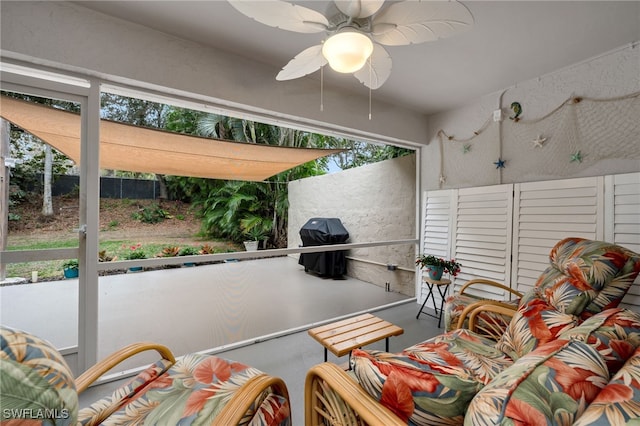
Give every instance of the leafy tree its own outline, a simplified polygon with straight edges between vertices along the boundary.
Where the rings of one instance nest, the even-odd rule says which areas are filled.
[[[109,93],[101,93],[101,118],[138,126],[151,128],[162,129],[166,128],[168,114],[171,110],[170,106],[158,103],[135,98],[127,97]],[[106,175],[140,178],[148,178],[149,174],[145,173],[114,171],[110,171]],[[161,174],[156,174],[152,176],[160,182],[160,199],[167,199],[166,178]]]
[[[247,239],[246,235],[250,233],[268,235],[270,245],[278,247],[286,246],[288,205],[287,183],[292,180],[324,173],[329,161],[324,158],[297,167],[279,174],[263,182],[246,182],[176,177],[172,177],[169,184],[172,194],[192,202],[203,218],[203,232],[213,236],[227,238],[238,242]],[[293,147],[315,147],[321,140],[316,134],[261,123],[213,114],[203,114],[185,110],[175,109],[169,115],[168,126],[170,130],[188,133],[193,131],[202,136],[252,143]],[[195,126],[192,120],[197,120]]]
[[[35,178],[41,171],[44,177],[42,214],[49,217],[54,213],[52,204],[51,187],[53,174],[63,174],[72,166],[72,162],[64,155],[36,137],[12,125],[10,132],[10,155],[17,160],[16,168],[12,170],[11,181],[19,186],[21,190],[26,192],[41,185]],[[2,94],[6,96],[73,112],[80,112],[80,106],[76,103],[3,91]]]

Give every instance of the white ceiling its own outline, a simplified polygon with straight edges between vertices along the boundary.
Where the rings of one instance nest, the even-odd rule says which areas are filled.
[[[640,1],[464,1],[475,20],[474,27],[468,32],[446,39],[424,44],[386,48],[393,60],[392,74],[383,86],[373,93],[376,98],[428,114],[453,108],[480,97],[585,60],[640,40]],[[81,1],[76,3],[95,10],[190,40],[245,56],[274,67],[273,76],[296,54],[322,40],[324,34],[300,34],[269,27],[240,14],[225,1]],[[325,83],[363,94],[368,91],[352,75],[340,75],[329,70],[325,72]],[[324,13],[329,9],[330,1],[294,1]],[[305,77],[319,79],[320,72]]]

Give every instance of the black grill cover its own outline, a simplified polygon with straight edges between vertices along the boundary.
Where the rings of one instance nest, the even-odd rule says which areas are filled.
[[[341,220],[337,218],[311,218],[300,230],[300,236],[304,247],[337,244],[345,243],[349,239],[349,234],[342,224]],[[312,271],[321,275],[335,277],[339,277],[346,273],[346,266],[345,251],[331,251],[333,252],[311,253],[301,253],[299,260],[299,264],[304,266],[306,271]]]

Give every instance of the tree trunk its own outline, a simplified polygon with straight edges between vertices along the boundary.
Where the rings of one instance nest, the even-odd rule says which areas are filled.
[[[45,147],[44,176],[43,197],[42,214],[44,216],[53,216],[52,193],[52,179],[53,157],[51,146],[45,143]]]
[[[164,175],[160,174],[156,174],[156,177],[159,183],[159,191],[160,191],[159,195],[159,199],[162,200],[168,200],[168,192],[166,182]]]

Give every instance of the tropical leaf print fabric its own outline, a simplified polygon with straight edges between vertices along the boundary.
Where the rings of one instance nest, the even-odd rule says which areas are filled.
[[[83,425],[97,425],[116,411],[127,404],[133,399],[137,398],[138,394],[146,387],[154,387],[153,382],[160,377],[171,367],[172,363],[166,359],[161,359],[146,369],[131,380],[113,392],[111,396],[107,397],[95,402],[88,407],[80,409],[78,415],[79,423]]]
[[[507,369],[481,390],[471,402],[464,422],[464,426],[479,426],[509,424],[562,426],[572,424],[605,386],[610,378],[607,367],[599,352],[585,342],[558,339],[541,346],[518,360],[514,365]]]
[[[640,257],[635,253],[620,246],[605,242],[588,240],[579,238],[567,238],[556,244],[550,252],[551,267],[542,274],[535,286],[541,295],[560,310],[566,313],[580,316],[585,319],[606,309],[618,306],[640,271]]]
[[[134,381],[139,389],[135,395],[99,424],[108,425],[162,424],[171,425],[209,425],[234,395],[248,380],[263,373],[256,369],[239,363],[212,356],[197,354],[190,354],[181,358],[165,373],[150,382],[143,377],[138,377]],[[284,426],[290,424],[290,407],[287,399],[266,392],[245,417],[241,425],[265,425]],[[117,390],[111,397],[93,404],[86,412],[121,400],[124,393],[134,385],[129,385],[123,390]],[[158,365],[146,370],[147,375],[155,375]]]
[[[467,330],[455,330],[408,348],[399,354],[357,350],[353,352],[352,365],[357,380],[368,393],[410,425],[459,424],[464,420],[465,425],[570,425],[578,418],[640,344],[640,314],[616,308],[640,271],[640,256],[623,248],[609,243],[568,237],[554,246],[550,254],[550,265],[541,275],[534,288],[522,297],[517,311],[498,342]],[[640,401],[634,406],[627,398],[625,408],[632,412],[640,407]],[[636,389],[638,384],[625,375],[626,384]],[[632,391],[625,389],[624,397],[630,397]]]
[[[463,310],[472,304],[484,299],[468,294],[456,294],[447,298],[443,310],[444,331],[451,331],[456,329]],[[489,311],[483,311],[476,318],[476,327],[475,331],[479,334],[495,341],[499,340],[511,319],[512,318]],[[519,300],[501,301],[502,303],[512,305],[514,310],[517,308]],[[461,328],[468,329],[468,315]]]
[[[637,349],[624,365],[598,394],[594,400],[573,425],[577,426],[601,426],[638,424],[640,417],[640,349]]]
[[[57,350],[47,341],[8,327],[0,326],[0,408],[0,423],[5,424],[41,425],[72,425],[76,423],[78,408],[78,400],[73,376],[67,364]]]
[[[577,317],[559,311],[543,299],[533,299],[520,307],[507,327],[506,331],[496,345],[497,349],[509,355],[514,361],[530,352],[540,345],[556,339],[560,333],[574,327],[578,321]]]
[[[600,352],[607,365],[610,375],[615,374],[640,345],[640,313],[620,308],[609,309],[586,320],[579,326],[560,334],[560,339],[570,339],[583,341],[590,345]]]
[[[408,348],[400,354],[395,354],[377,351],[353,350],[351,364],[355,376],[363,388],[377,400],[411,425],[461,424],[469,402],[482,387],[507,366],[512,364],[512,360],[493,348],[492,341],[464,330],[457,330]]]

